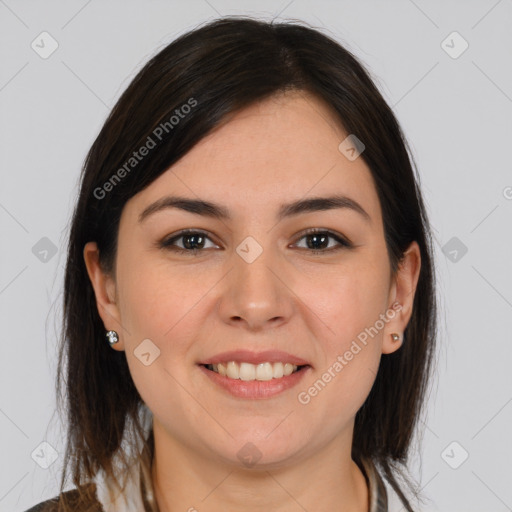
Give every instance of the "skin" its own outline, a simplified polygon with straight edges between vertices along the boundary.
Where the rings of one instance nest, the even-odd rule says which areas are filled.
[[[351,458],[354,418],[372,388],[381,356],[398,350],[411,313],[420,267],[420,253],[416,241],[410,244],[396,277],[391,275],[379,202],[369,169],[361,157],[351,162],[337,148],[347,135],[322,101],[303,92],[288,92],[245,108],[197,144],[187,155],[126,203],[121,216],[114,276],[101,271],[95,241],[84,247],[84,258],[106,330],[117,330],[121,339],[112,349],[125,351],[134,383],[154,416],[155,460],[152,469],[159,510],[248,511],[272,510],[282,512],[331,510],[368,511],[368,491],[363,474]],[[272,398],[254,400],[232,397],[212,383],[201,371],[196,363],[221,352],[239,349],[261,350],[280,349],[308,360],[312,367],[299,385]],[[349,347],[358,334],[374,324],[397,300],[403,307],[306,406],[298,402],[297,394],[308,389]],[[169,193],[218,202],[230,210],[233,220],[223,221],[172,208],[155,213],[140,223],[137,216],[149,205]],[[276,212],[281,204],[312,196],[328,196],[336,192],[356,200],[370,216],[370,222],[351,209],[336,209],[302,214],[276,222]],[[196,256],[159,248],[158,242],[188,227],[212,233]],[[338,243],[331,237],[323,254],[312,255],[302,232],[310,227],[327,229],[348,238],[355,247],[329,252]],[[249,235],[264,249],[256,260],[249,264],[237,254],[236,247]],[[160,356],[147,367],[133,353],[147,337],[160,349]],[[252,442],[262,455],[257,465],[247,468],[236,455],[247,442]],[[400,341],[392,341],[391,333],[400,333]],[[183,237],[175,242],[183,247]]]

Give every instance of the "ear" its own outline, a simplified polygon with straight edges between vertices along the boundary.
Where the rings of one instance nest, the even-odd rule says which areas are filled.
[[[99,259],[99,251],[96,242],[88,242],[84,247],[83,255],[88,274],[95,293],[97,308],[106,330],[115,330],[119,335],[119,342],[111,346],[116,350],[124,351],[123,331],[120,319],[120,313],[116,301],[116,288],[115,281],[109,274],[105,273],[101,267]],[[106,339],[104,343],[108,343]]]
[[[399,266],[390,290],[388,311],[395,311],[394,317],[387,321],[382,348],[382,354],[388,354],[394,352],[402,345],[404,332],[411,317],[413,309],[413,304],[421,266],[421,255],[419,247],[416,241],[413,241],[405,252]],[[395,341],[393,340],[392,333],[397,333],[401,339]],[[386,314],[391,317],[390,313]]]

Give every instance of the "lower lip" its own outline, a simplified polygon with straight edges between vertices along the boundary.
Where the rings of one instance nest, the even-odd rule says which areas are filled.
[[[311,368],[310,366],[303,367],[301,370],[295,372],[288,376],[284,376],[280,378],[266,381],[260,381],[256,380],[250,381],[246,381],[239,379],[232,379],[199,365],[202,372],[216,384],[234,396],[249,399],[263,399],[275,396],[297,385]]]

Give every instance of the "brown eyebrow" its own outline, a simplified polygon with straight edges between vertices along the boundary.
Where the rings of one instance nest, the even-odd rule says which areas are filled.
[[[139,216],[139,222],[141,222],[154,213],[171,208],[175,208],[199,215],[215,218],[222,220],[231,220],[231,216],[228,209],[221,205],[208,201],[176,196],[166,196],[149,205],[143,210]],[[281,220],[285,218],[300,214],[342,208],[350,209],[358,213],[364,217],[366,221],[371,222],[370,216],[358,202],[346,196],[340,195],[325,197],[315,197],[296,201],[288,204],[284,204],[280,206],[277,216],[277,220]]]

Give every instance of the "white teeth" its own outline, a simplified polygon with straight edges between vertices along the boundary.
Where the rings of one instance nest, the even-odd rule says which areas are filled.
[[[284,375],[287,376],[291,374],[294,370],[294,365],[290,364],[291,363],[286,363],[284,366]]]
[[[246,363],[244,362],[240,364],[239,371],[239,378],[242,380],[248,381],[255,380],[256,378],[256,367],[252,364]]]
[[[236,362],[230,361],[232,362],[228,362],[227,367],[227,374],[226,372],[227,377],[234,379],[239,379],[239,366]]]
[[[283,377],[284,373],[284,367],[283,363],[279,362],[277,362],[273,364],[273,377],[275,378],[279,378]]]
[[[273,378],[273,368],[271,363],[265,362],[267,363],[262,363],[257,365],[256,370],[256,379],[261,381],[265,381],[270,380]]]
[[[266,362],[255,365],[245,362],[239,363],[232,361],[225,363],[220,363],[212,365],[207,365],[207,367],[223,376],[233,379],[238,379],[246,381],[252,381],[254,380],[265,381],[290,375],[298,369],[298,366],[290,363],[275,362],[275,363]]]

